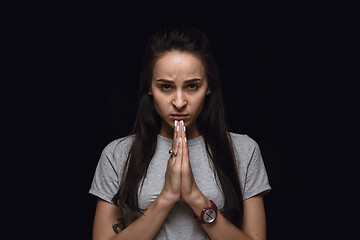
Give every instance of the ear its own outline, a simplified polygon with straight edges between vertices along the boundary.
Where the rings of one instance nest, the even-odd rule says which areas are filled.
[[[210,95],[211,91],[209,88],[206,93],[206,95]]]
[[[151,87],[149,87],[148,93],[151,97],[153,95]]]

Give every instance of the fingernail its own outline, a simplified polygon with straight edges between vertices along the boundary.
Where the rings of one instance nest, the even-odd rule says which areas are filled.
[[[185,144],[187,142],[187,138],[185,136],[185,140],[184,138]]]
[[[181,136],[179,139],[179,144],[181,141]]]
[[[184,132],[186,132],[186,127],[184,125]]]
[[[175,128],[177,125],[177,121],[176,119],[174,125],[175,123]]]
[[[177,126],[177,133],[179,130],[179,126]]]
[[[184,126],[184,123],[182,119],[181,122],[182,126]]]

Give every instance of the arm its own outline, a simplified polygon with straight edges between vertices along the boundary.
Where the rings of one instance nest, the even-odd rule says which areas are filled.
[[[153,239],[163,223],[172,207],[180,198],[181,170],[181,160],[179,157],[171,156],[168,161],[167,169],[165,175],[165,183],[162,192],[152,204],[148,208],[144,213],[128,226],[125,228],[123,221],[122,212],[120,208],[103,200],[99,199],[97,204],[94,221],[93,234],[93,240],[106,240],[129,239]],[[173,146],[174,152],[177,152],[180,144],[176,133],[176,128],[174,128],[174,135]]]
[[[216,219],[214,223],[208,224],[203,224],[202,226],[207,233],[211,239],[218,239],[222,240],[229,239],[252,240],[266,240],[266,222],[264,205],[263,200],[263,196],[258,195],[244,201],[244,213],[242,222],[241,229],[240,229],[234,225],[228,220],[219,212]],[[195,213],[198,217],[204,206],[209,206],[211,205],[208,199],[203,195],[198,197],[196,201],[193,201],[189,204],[192,208]]]
[[[223,240],[228,239],[251,240],[266,240],[266,222],[265,213],[262,195],[258,195],[244,201],[244,213],[241,228],[240,229],[234,225],[228,220],[218,211],[216,220],[210,224],[202,224],[203,228],[211,239],[216,239]],[[212,204],[210,202],[197,186],[192,172],[189,157],[188,145],[182,140],[179,147],[179,155],[181,155],[182,161],[181,196],[189,205],[198,217],[204,207],[208,207]],[[185,139],[186,135],[184,130],[180,130],[180,135]]]
[[[124,226],[123,218],[121,209],[114,205],[100,199],[98,199],[94,221],[93,232],[93,240],[106,240],[129,239],[153,239],[163,223],[172,207],[172,205],[160,195],[149,207],[145,212],[145,213],[138,218],[126,228]]]

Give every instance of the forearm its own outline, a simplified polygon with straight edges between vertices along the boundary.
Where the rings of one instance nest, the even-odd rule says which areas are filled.
[[[169,203],[162,195],[159,195],[157,199],[152,203],[146,211],[127,227],[117,235],[111,240],[128,239],[153,239],[158,231],[162,225],[173,205],[173,203]]]
[[[204,224],[202,225],[204,229],[207,233],[210,238],[214,240],[218,240],[216,239],[223,240],[231,239],[248,240],[254,240],[246,234],[228,220],[219,212],[218,213],[216,220],[211,224]]]
[[[203,228],[211,239],[215,240],[219,239],[220,240],[232,239],[247,240],[254,240],[237,227],[228,220],[218,211],[216,220],[210,224],[203,224],[202,226]],[[210,201],[202,194],[193,201],[189,205],[193,210],[196,216],[199,216],[203,208],[211,205]]]

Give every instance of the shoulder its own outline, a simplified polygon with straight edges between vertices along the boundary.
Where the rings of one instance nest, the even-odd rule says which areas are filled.
[[[256,141],[247,135],[243,134],[233,133],[229,133],[232,143],[236,160],[237,163],[240,168],[245,168],[261,156],[259,146]]]
[[[134,139],[134,135],[130,135],[120,138],[116,139],[107,144],[105,148],[103,149],[102,154],[102,155],[107,157],[113,159],[120,156],[127,155],[130,150],[131,147]]]
[[[234,149],[235,150],[242,153],[243,154],[251,154],[253,153],[255,149],[259,149],[259,147],[256,141],[249,137],[248,135],[229,132],[230,138],[231,138]]]

